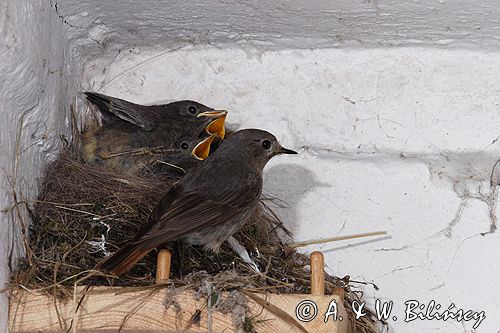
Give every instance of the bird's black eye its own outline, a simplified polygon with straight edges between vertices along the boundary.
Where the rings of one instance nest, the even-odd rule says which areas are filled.
[[[180,144],[180,146],[182,150],[187,150],[189,147],[188,143],[184,142]]]
[[[196,107],[192,105],[188,106],[188,109],[187,109],[190,114],[197,114],[198,111]]]
[[[268,149],[270,148],[272,144],[271,145],[271,141],[267,140],[263,140],[262,143],[262,147],[267,150]]]

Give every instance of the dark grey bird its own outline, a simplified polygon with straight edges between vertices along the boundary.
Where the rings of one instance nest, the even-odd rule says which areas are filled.
[[[181,138],[198,138],[206,132],[210,134],[215,134],[223,138],[225,134],[224,124],[227,111],[223,110],[216,110],[194,101],[187,100],[174,102],[169,104],[145,106],[133,103],[117,98],[86,91],[85,95],[89,102],[96,105],[102,117],[103,123],[101,127],[85,131],[82,136],[83,152],[84,157],[87,162],[126,171],[130,173],[135,172],[155,159],[155,155],[164,150],[172,149]]]
[[[256,208],[262,191],[262,172],[267,162],[274,156],[281,154],[296,154],[296,152],[282,147],[272,133],[255,129],[247,129],[236,132],[223,141],[218,148],[167,192],[151,214],[148,222],[131,241],[114,254],[97,264],[96,269],[120,275],[131,269],[134,264],[155,248],[167,242],[183,239],[194,245],[202,245],[205,249],[217,252],[221,244],[243,227]]]

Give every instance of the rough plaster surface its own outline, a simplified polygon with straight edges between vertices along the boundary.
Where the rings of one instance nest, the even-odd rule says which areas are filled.
[[[496,189],[489,186],[491,176],[496,182],[499,175],[491,170],[498,154],[497,113],[500,85],[499,29],[500,6],[493,1],[356,1],[214,1],[74,1],[6,1],[0,3],[0,130],[1,209],[12,204],[11,187],[6,176],[15,177],[17,192],[32,198],[40,168],[53,155],[59,134],[67,134],[67,109],[77,90],[97,90],[146,104],[190,97],[215,107],[228,107],[234,127],[261,127],[276,133],[284,144],[300,150],[301,155],[273,160],[266,171],[266,191],[284,199],[291,207],[279,211],[300,240],[385,229],[391,237],[309,247],[304,251],[324,250],[329,268],[337,274],[377,283],[379,292],[365,286],[366,295],[394,301],[399,320],[390,324],[396,332],[469,332],[472,325],[438,321],[401,322],[403,301],[414,298],[424,302],[432,298],[447,307],[452,302],[465,309],[486,310],[487,318],[477,332],[496,332],[499,328],[499,303],[494,293],[499,272],[494,255],[499,249],[499,233],[480,235],[489,231],[495,219]],[[0,230],[0,288],[7,279],[9,255],[18,253],[12,221],[14,210],[2,212]],[[0,296],[0,331],[6,331],[6,295]],[[18,146],[15,138],[22,120],[22,132]]]
[[[137,49],[117,57],[112,64],[96,59],[88,63],[82,84],[87,89],[96,90],[141,103],[153,103],[176,99],[191,98],[218,108],[227,107],[230,111],[228,121],[235,127],[257,127],[270,130],[280,138],[283,144],[299,150],[299,156],[285,156],[272,160],[266,171],[265,191],[286,201],[290,207],[279,212],[300,240],[381,230],[386,230],[391,236],[309,247],[304,251],[323,250],[330,270],[338,275],[375,283],[381,290],[361,286],[370,298],[394,301],[394,314],[400,318],[390,322],[395,332],[418,332],[436,330],[442,332],[463,332],[471,329],[472,323],[433,321],[403,322],[405,301],[415,299],[425,303],[433,299],[446,308],[453,303],[460,308],[486,312],[487,318],[476,331],[491,332],[499,328],[500,301],[489,293],[495,289],[500,266],[492,264],[492,254],[500,250],[499,233],[487,234],[495,221],[496,187],[490,187],[490,178],[497,182],[498,176],[492,169],[499,152],[497,124],[500,82],[500,56],[496,53],[421,48],[289,50],[258,53],[228,48],[189,47],[169,53]]]
[[[244,0],[172,1],[150,0],[146,4],[140,0],[108,1],[88,1],[60,0],[57,12],[63,16],[72,33],[79,36],[82,43],[88,38],[110,50],[122,46],[145,46],[158,45],[159,50],[167,45],[178,46],[183,43],[194,44],[249,44],[267,49],[277,48],[360,47],[385,47],[415,45],[431,45],[493,49],[500,45],[500,26],[498,22],[500,15],[500,6],[494,1],[461,0],[457,1],[433,0],[393,1],[378,0],[356,1],[337,0],[251,1]],[[81,49],[85,53],[92,51]]]
[[[40,174],[41,168],[56,150],[59,135],[68,133],[66,122],[66,113],[75,90],[75,85],[68,61],[69,45],[62,25],[58,17],[46,1],[24,1],[8,0],[0,3],[0,177],[1,184],[0,197],[0,283],[0,289],[5,289],[11,265],[15,265],[15,258],[21,251],[18,211],[14,207],[13,187],[18,194],[17,201],[29,200],[36,194],[36,179]],[[0,295],[0,332],[7,332],[7,294],[3,292]],[[20,216],[26,217],[23,205],[18,205]]]

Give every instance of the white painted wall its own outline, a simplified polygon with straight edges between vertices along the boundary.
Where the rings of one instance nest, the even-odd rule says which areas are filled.
[[[36,192],[36,183],[42,167],[56,150],[59,135],[68,133],[66,118],[70,102],[75,91],[76,82],[69,63],[69,46],[60,20],[47,1],[38,0],[32,1],[7,0],[0,2],[0,167],[0,264],[0,332],[7,332],[8,296],[3,290],[8,282],[11,265],[15,265],[15,259],[23,251],[20,240],[19,219],[14,205],[13,186],[18,194],[17,202],[33,199]],[[26,218],[26,212],[22,204],[18,206],[20,215]]]
[[[362,48],[383,46],[388,47],[414,45],[448,47],[466,47],[494,49],[500,44],[500,28],[498,21],[500,10],[497,1],[454,0],[417,0],[409,1],[387,0],[291,0],[256,1],[252,0],[168,0],[149,0],[146,4],[141,0],[105,1],[88,0],[84,1],[70,0],[57,1],[59,14],[72,26],[71,32],[79,35],[81,43],[88,37],[104,44],[108,51],[121,47],[144,46],[155,46],[159,50],[169,46],[177,47],[182,43],[191,44],[250,45],[267,49],[278,48],[320,48],[339,47]],[[82,52],[93,53],[92,49]]]
[[[286,200],[291,207],[280,212],[300,240],[376,230],[387,230],[391,237],[309,247],[305,250],[323,249],[332,272],[377,283],[381,291],[365,288],[366,295],[394,301],[399,320],[391,323],[395,332],[470,332],[471,324],[434,321],[402,323],[404,300],[436,300],[446,307],[452,302],[465,309],[485,310],[487,317],[476,332],[498,332],[500,303],[495,295],[499,271],[496,255],[500,246],[498,233],[482,236],[478,235],[489,229],[496,194],[489,187],[489,177],[498,152],[497,108],[499,103],[500,75],[500,6],[493,0],[478,3],[472,0],[361,1],[334,0],[254,1],[232,0],[183,1],[137,0],[112,1],[80,0],[45,1],[9,0],[0,3],[0,124],[2,184],[1,209],[12,203],[6,175],[13,175],[16,131],[21,115],[26,113],[17,174],[18,190],[30,199],[35,193],[35,181],[43,164],[56,148],[58,134],[67,133],[67,110],[77,90],[97,90],[145,104],[189,97],[215,107],[229,107],[229,121],[237,126],[265,128],[275,133],[284,145],[301,150],[301,155],[278,158],[267,167],[265,190]],[[13,228],[11,211],[0,216],[0,285],[6,281]],[[6,299],[0,297],[0,332],[6,327]]]

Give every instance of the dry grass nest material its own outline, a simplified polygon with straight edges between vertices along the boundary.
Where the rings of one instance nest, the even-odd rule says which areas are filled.
[[[156,252],[152,252],[138,264],[126,275],[118,279],[93,271],[93,267],[107,254],[112,253],[133,236],[142,224],[147,221],[149,214],[163,194],[175,183],[176,179],[169,175],[154,175],[132,176],[86,164],[75,150],[66,148],[60,154],[57,160],[48,165],[39,185],[39,196],[31,210],[32,220],[26,258],[20,259],[18,270],[13,275],[12,285],[32,289],[45,290],[57,296],[71,296],[74,283],[90,285],[139,286],[154,284]],[[255,273],[248,265],[241,261],[229,247],[224,244],[219,254],[209,253],[180,241],[169,245],[173,249],[170,288],[183,287],[202,288],[208,280],[219,290],[231,291],[235,290],[266,291],[280,293],[310,293],[309,258],[289,248],[283,241],[289,234],[272,210],[271,206],[282,204],[278,199],[263,198],[249,224],[235,236],[251,253],[253,258],[264,271],[260,274]],[[332,293],[335,288],[344,288],[346,305],[348,312],[352,302],[361,298],[362,294],[351,287],[348,277],[343,279],[326,275],[326,293]],[[374,325],[375,319],[366,316],[359,320],[352,320],[354,332],[378,332]]]

